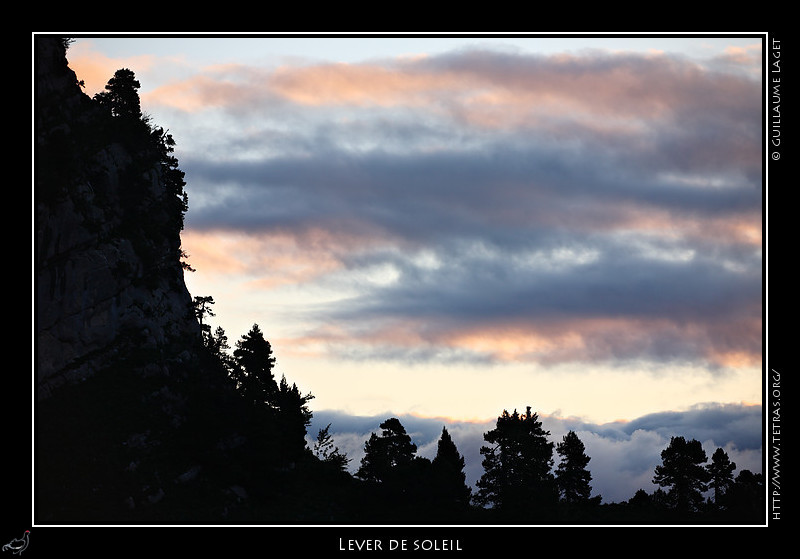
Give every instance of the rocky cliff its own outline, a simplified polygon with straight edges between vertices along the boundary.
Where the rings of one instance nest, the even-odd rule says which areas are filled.
[[[126,130],[84,94],[73,71],[68,66],[64,43],[55,37],[36,37],[35,143],[35,312],[37,396],[44,399],[58,386],[87,378],[109,365],[145,352],[160,359],[151,360],[151,366],[180,358],[188,340],[199,339],[199,327],[191,309],[191,298],[184,284],[180,253],[180,227],[169,202],[161,167],[150,146],[136,137],[150,132]]]
[[[84,94],[74,72],[68,67],[65,41],[49,36],[35,37],[35,249],[35,366],[36,388],[34,454],[35,520],[40,523],[73,523],[196,522],[212,518],[222,520],[243,497],[236,494],[236,476],[221,464],[236,463],[229,452],[245,447],[238,412],[223,371],[204,348],[201,333],[183,277],[180,246],[183,207],[166,179],[171,169],[164,162],[163,131],[140,119],[121,119]]]

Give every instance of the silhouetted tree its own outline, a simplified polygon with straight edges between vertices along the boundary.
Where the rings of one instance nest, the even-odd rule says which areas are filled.
[[[290,459],[297,459],[306,447],[305,437],[312,418],[312,413],[306,404],[314,397],[310,394],[302,395],[295,384],[289,385],[284,375],[279,383],[277,391],[269,403],[277,410],[278,431],[283,442],[284,449]]]
[[[183,259],[190,257],[184,250],[180,249],[179,252],[179,256],[181,260],[181,265],[184,271],[195,272],[196,270],[186,261]],[[188,204],[187,207],[188,210]]]
[[[591,495],[591,481],[592,477],[586,467],[591,459],[585,453],[585,446],[574,431],[569,431],[557,445],[556,450],[561,459],[556,469],[556,481],[562,500],[567,504],[588,503]]]
[[[227,357],[227,352],[230,348],[225,330],[220,326],[218,326],[211,337],[208,346],[212,351],[212,353],[218,357]]]
[[[236,376],[241,376],[239,367],[234,357],[228,352],[231,348],[225,331],[222,326],[217,326],[213,334],[209,334],[206,340],[206,346],[214,357],[219,361],[229,378]]]
[[[373,432],[365,444],[365,454],[355,475],[361,479],[378,483],[389,481],[398,468],[410,465],[415,455],[417,448],[405,430],[399,419],[392,417],[380,424],[382,431],[380,436]]]
[[[544,430],[536,414],[528,406],[526,414],[520,416],[515,409],[512,415],[506,411],[498,418],[495,429],[484,434],[484,440],[493,446],[482,446],[484,472],[477,483],[478,491],[475,500],[479,505],[492,507],[513,515],[537,514],[551,509],[557,501],[557,492],[551,470],[553,463],[553,443],[547,440],[549,432]]]
[[[730,460],[727,454],[722,448],[717,448],[712,457],[711,462],[707,467],[710,480],[710,486],[714,491],[714,503],[719,507],[723,506],[724,498],[729,489],[734,483],[734,478],[733,473],[736,468],[736,464]]]
[[[236,388],[240,390],[245,399],[254,404],[268,404],[273,401],[274,397],[279,389],[272,372],[276,360],[272,353],[271,345],[264,337],[258,325],[254,324],[250,331],[241,337],[236,343],[236,348],[233,353],[236,365],[231,373]]]
[[[212,343],[211,329],[210,325],[205,323],[204,320],[206,316],[212,317],[216,315],[211,309],[211,305],[216,304],[212,296],[195,296],[192,303],[195,315],[200,325],[205,345],[208,346]]]
[[[669,495],[674,509],[682,513],[696,512],[700,508],[703,502],[703,493],[707,488],[709,475],[704,466],[707,456],[698,440],[686,441],[684,437],[672,437],[669,446],[661,453],[662,465],[656,467],[653,482],[662,487],[669,487]]]
[[[471,494],[471,489],[466,483],[466,475],[464,471],[465,463],[464,457],[460,454],[447,430],[444,426],[437,447],[437,452],[432,462],[431,472],[433,477],[432,487],[436,494],[436,498],[441,505],[451,504],[458,506],[468,506]]]
[[[138,91],[141,86],[132,70],[124,68],[116,71],[114,75],[107,83],[104,91],[96,94],[94,98],[101,106],[109,110],[112,116],[128,119],[141,119],[142,116]]]
[[[156,148],[159,160],[161,175],[166,196],[167,211],[171,218],[166,225],[171,229],[182,230],[184,225],[184,216],[188,209],[188,194],[185,190],[185,174],[178,166],[178,159],[173,155],[175,142],[171,134],[159,127],[150,130],[151,142]],[[184,269],[194,271],[186,262],[182,263]],[[185,256],[185,252],[179,251],[180,256]]]
[[[334,444],[330,431],[331,424],[329,423],[325,428],[319,430],[313,450],[314,455],[323,462],[330,464],[340,471],[346,471],[347,465],[350,461],[346,454],[341,452]]]

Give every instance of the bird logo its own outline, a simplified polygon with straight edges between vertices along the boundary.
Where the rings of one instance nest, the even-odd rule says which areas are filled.
[[[14,539],[10,542],[2,546],[2,551],[10,551],[14,554],[20,555],[27,547],[29,543],[29,537],[30,531],[26,530],[22,538],[18,539]]]

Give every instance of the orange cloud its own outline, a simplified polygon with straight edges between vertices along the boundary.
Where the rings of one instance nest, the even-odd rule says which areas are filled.
[[[153,66],[157,62],[154,56],[144,55],[122,59],[118,58],[111,58],[92,50],[91,43],[81,41],[68,49],[67,55],[71,69],[75,71],[78,80],[83,80],[85,85],[85,91],[89,97],[104,90],[106,84],[118,69],[125,68],[133,69],[137,75],[141,72]]]
[[[599,127],[598,108],[601,116],[616,115],[616,121],[605,124],[629,129],[637,126],[629,121],[631,116],[651,118],[666,110],[670,100],[660,100],[661,91],[642,86],[642,80],[633,69],[619,68],[612,77],[596,72],[571,74],[559,70],[558,65],[575,63],[573,59],[551,58],[549,63],[532,70],[522,65],[509,68],[505,71],[488,71],[478,65],[471,67],[467,56],[464,67],[429,69],[411,62],[394,66],[381,66],[366,64],[326,64],[309,67],[281,67],[264,83],[272,93],[298,104],[317,106],[327,105],[424,106],[430,110],[445,111],[468,123],[493,128],[512,125],[543,126],[558,130],[558,123],[550,123],[552,114],[570,115],[571,120],[590,118]]]
[[[175,81],[159,87],[143,97],[143,102],[173,107],[189,112],[196,112],[211,108],[248,106],[259,102],[268,90],[263,83],[264,79],[258,70],[237,64],[207,66],[201,69],[198,74],[179,81]]]
[[[573,331],[551,332],[544,332],[531,328],[508,326],[499,327],[473,327],[445,336],[447,343],[454,347],[470,350],[481,354],[490,355],[493,359],[504,362],[524,361],[539,358],[556,353],[576,353],[584,351],[585,343],[580,334]]]
[[[373,248],[385,242],[379,236],[365,237],[342,231],[334,231],[315,227],[295,232],[285,231],[251,232],[229,230],[212,230],[208,231],[186,230],[182,233],[182,246],[189,256],[188,263],[200,273],[214,276],[227,275],[248,278],[249,285],[262,289],[273,289],[286,285],[309,283],[343,268],[343,259],[345,255]]]
[[[182,244],[189,255],[190,264],[201,273],[212,275],[231,275],[251,278],[249,283],[262,289],[271,289],[284,285],[309,282],[342,267],[341,263],[326,241],[321,238],[326,234],[320,231],[307,233],[308,238],[302,239],[286,233],[267,233],[255,234],[239,232],[212,231],[208,232],[185,231],[182,237]]]
[[[735,369],[741,368],[753,367],[762,364],[762,355],[743,351],[715,351],[711,349],[708,356],[710,361],[721,366]]]
[[[595,61],[569,55],[546,57],[500,57],[486,53],[464,53],[440,60],[426,57],[397,59],[382,65],[334,63],[292,67],[282,66],[273,71],[241,65],[224,65],[202,68],[192,77],[165,85],[143,97],[143,101],[173,106],[192,112],[211,107],[239,108],[260,106],[278,100],[314,107],[331,106],[420,107],[481,127],[534,126],[562,134],[563,124],[552,120],[555,114],[599,132],[640,133],[648,121],[670,114],[687,103],[694,105],[705,103],[705,90],[727,90],[734,104],[743,95],[752,95],[753,84],[734,77],[706,75],[699,66],[676,62],[663,54],[638,58],[606,57],[595,67]],[[76,54],[74,67],[87,76],[101,75],[100,88],[121,64],[136,66],[137,71],[152,65],[153,59],[149,57],[126,61],[102,59],[84,50]]]
[[[182,247],[188,255],[188,261],[193,268],[201,270],[203,274],[215,275],[224,274],[242,274],[247,266],[237,254],[247,250],[249,243],[243,241],[244,236],[240,234],[223,234],[219,232],[200,232],[192,230],[187,230],[182,233]]]
[[[463,80],[450,73],[431,74],[409,71],[405,65],[398,68],[361,64],[348,64],[340,63],[298,68],[281,67],[271,76],[269,83],[273,92],[296,103],[308,105],[326,105],[335,104],[388,106],[421,104],[426,102],[432,94],[439,92],[452,92],[464,88]]]
[[[231,85],[217,82],[207,76],[196,76],[188,80],[161,86],[146,96],[145,102],[173,107],[189,112],[197,112],[215,106],[226,105],[232,102],[237,96],[231,94]]]
[[[460,415],[456,416],[436,415],[421,413],[412,411],[407,413],[408,416],[414,417],[420,419],[426,419],[443,423],[447,425],[460,423],[461,424],[465,424],[482,425],[494,420],[494,416],[483,417],[472,415]],[[544,415],[540,414],[538,415],[541,417]],[[455,428],[452,426],[451,430]]]
[[[606,202],[599,198],[593,206],[570,208],[570,212],[544,212],[535,216],[539,224],[550,226],[568,226],[575,230],[611,233],[626,233],[654,237],[669,241],[685,241],[687,245],[697,246],[697,242],[712,241],[719,245],[742,245],[757,248],[762,246],[762,216],[760,212],[753,211],[735,215],[708,215],[700,219],[690,213],[678,212],[670,208],[659,208],[652,205],[644,206],[636,202],[624,201],[611,198]]]
[[[430,341],[422,332],[418,322],[410,320],[396,320],[389,324],[373,325],[351,330],[340,324],[330,324],[322,325],[305,335],[288,339],[282,340],[287,346],[310,355],[323,349],[345,344],[359,346],[385,347],[389,346],[410,349],[427,346]]]
[[[756,319],[742,322],[736,327],[699,323],[678,324],[662,319],[620,318],[577,318],[530,324],[510,322],[459,326],[437,331],[421,320],[405,320],[350,330],[344,325],[331,325],[317,329],[306,336],[282,340],[282,347],[307,355],[321,356],[338,347],[371,349],[378,353],[388,348],[398,351],[429,350],[435,351],[460,350],[476,355],[481,355],[502,363],[529,363],[552,364],[570,362],[600,362],[620,359],[658,358],[659,350],[651,346],[663,344],[664,360],[686,351],[705,358],[714,365],[732,368],[751,367],[761,362],[761,355],[752,342],[752,336],[760,335],[760,320]]]
[[[723,56],[730,61],[745,65],[752,65],[757,66],[760,70],[762,55],[762,45],[759,43],[755,43],[744,47],[738,46],[729,46],[725,48]]]

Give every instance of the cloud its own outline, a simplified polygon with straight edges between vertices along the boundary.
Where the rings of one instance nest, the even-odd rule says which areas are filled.
[[[216,133],[214,156],[201,158],[195,150],[182,160],[193,178],[192,187],[203,199],[214,200],[221,185],[238,195],[225,197],[225,213],[241,227],[271,227],[288,214],[297,228],[312,219],[335,219],[390,232],[404,238],[425,238],[446,232],[459,236],[482,226],[481,234],[513,235],[520,229],[531,235],[533,223],[548,231],[582,226],[585,230],[656,219],[672,227],[675,220],[748,219],[757,230],[760,211],[760,89],[757,82],[721,74],[705,73],[695,66],[666,58],[543,58],[491,53],[463,53],[440,57],[430,57],[392,69],[339,65],[281,69],[281,82],[296,73],[297,89],[338,100],[340,87],[367,95],[376,88],[399,98],[391,110],[352,107],[314,110],[293,105],[289,95],[271,112],[276,97],[270,76],[259,70],[252,82],[240,77],[235,86],[249,92],[232,94],[230,81],[203,76],[201,82],[219,83],[221,91],[212,97],[231,104],[237,114],[252,104],[246,129],[236,125],[233,138],[221,130]],[[456,104],[461,97],[470,97],[472,106],[493,107],[504,116],[542,110],[539,99],[531,99],[531,90],[562,103],[571,99],[586,111],[545,111],[548,122],[509,123],[486,130],[458,117],[463,111],[441,111],[440,103]],[[195,227],[211,227],[220,217],[219,206],[198,207],[192,220]],[[633,120],[637,126],[599,130],[593,118],[615,122]],[[380,75],[408,77],[408,86],[378,86]],[[401,103],[409,89],[426,96],[427,103]],[[645,99],[661,109],[654,114],[635,107]],[[504,100],[477,93],[487,89],[504,91]],[[253,203],[266,210],[252,216]],[[219,153],[233,154],[223,161]]]
[[[511,237],[510,233],[521,231],[529,235],[572,228],[589,232],[598,229],[629,226],[655,219],[672,228],[688,220],[748,219],[755,228],[760,224],[760,188],[731,169],[730,177],[698,174],[691,185],[692,174],[685,179],[664,177],[660,169],[641,170],[634,167],[642,161],[625,162],[620,154],[607,156],[588,147],[581,154],[550,146],[539,146],[531,139],[527,147],[519,148],[512,142],[486,143],[480,149],[400,155],[376,151],[355,154],[322,149],[309,156],[269,157],[254,161],[226,161],[183,159],[195,180],[192,189],[207,203],[221,198],[221,204],[201,205],[192,217],[195,227],[211,227],[226,219],[242,228],[268,228],[283,224],[301,228],[311,220],[349,222],[354,227],[368,226],[406,239],[426,240],[447,235],[467,235],[474,231],[500,241]]]
[[[725,48],[723,53],[711,61],[712,65],[720,68],[725,71],[739,71],[757,78],[762,73],[762,61],[763,51],[762,44],[757,42],[750,45],[742,46],[729,46]]]
[[[401,255],[376,258],[394,272],[385,283],[361,284],[361,290],[343,302],[313,309],[321,323],[337,327],[320,329],[310,337],[355,356],[353,347],[362,347],[366,358],[387,358],[393,355],[420,355],[422,351],[451,356],[460,353],[466,360],[480,356],[501,361],[531,360],[543,363],[648,359],[664,362],[702,359],[713,365],[758,364],[761,354],[761,278],[755,261],[744,271],[726,269],[724,262],[693,256],[683,261],[620,252],[619,247],[597,246],[593,249],[514,252],[475,249],[468,254],[450,252],[435,259],[435,266],[420,265]]]
[[[754,450],[762,447],[762,435],[760,427],[763,416],[761,405],[701,404],[683,412],[660,412],[647,415],[631,421],[606,425],[603,433],[609,435],[617,433],[620,438],[629,437],[638,430],[655,432],[664,436],[679,433],[688,438],[693,438],[702,441],[714,441],[719,447],[733,442],[740,450]]]
[[[146,72],[156,64],[156,57],[147,55],[141,55],[133,57],[115,58],[104,55],[94,50],[91,42],[82,40],[69,47],[67,55],[71,69],[75,69],[79,80],[84,81],[85,92],[91,96],[104,90],[106,84],[118,69],[125,68],[135,68],[137,73]]]
[[[512,136],[525,145],[540,138],[543,146],[564,144],[566,155],[583,155],[584,146],[626,159],[626,168],[642,160],[674,170],[727,168],[735,151],[737,163],[754,173],[760,166],[760,154],[751,147],[760,143],[760,89],[758,82],[733,73],[713,72],[687,60],[666,56],[539,56],[487,51],[458,51],[453,54],[359,64],[322,64],[271,69],[241,65],[207,68],[200,75],[172,83],[148,95],[150,102],[194,111],[206,109],[204,118],[232,119],[249,128],[262,127],[255,137],[244,131],[249,140],[263,138],[268,153],[285,148],[274,144],[276,136],[262,131],[292,132],[281,136],[291,145],[299,141],[313,148],[315,142],[331,142],[360,152],[365,146],[378,150],[411,149],[448,150],[455,146],[482,144],[485,140]],[[413,138],[405,134],[400,142],[391,141],[392,135],[414,130]],[[242,136],[242,126],[236,126],[233,141]],[[223,142],[228,136],[222,128],[216,132]],[[573,165],[579,160],[571,158],[566,162]],[[498,152],[512,146],[500,145]]]
[[[363,242],[357,238],[328,229],[310,228],[302,233],[277,231],[250,234],[235,230],[189,230],[182,235],[182,244],[190,250],[191,264],[210,276],[236,276],[261,290],[274,289],[284,285],[295,285],[311,282],[318,278],[335,272],[343,267],[343,259],[339,254],[359,246],[369,246],[369,242]]]
[[[501,105],[512,115],[551,112],[553,108],[591,118],[615,115],[650,120],[659,115],[671,114],[683,108],[738,110],[742,101],[755,96],[750,79],[735,73],[713,72],[693,61],[666,54],[636,55],[585,51],[580,54],[538,55],[499,50],[464,49],[433,56],[403,57],[358,63],[325,63],[286,65],[270,68],[233,64],[205,67],[202,73],[208,77],[186,80],[186,86],[158,97],[172,103],[189,94],[237,109],[244,103],[251,109],[267,100],[278,98],[302,106],[410,107],[417,106],[467,112],[471,108],[485,111]],[[725,54],[730,60],[747,53],[758,54],[759,45],[753,50],[737,49]],[[720,106],[719,89],[727,91]],[[197,103],[189,102],[175,105],[195,107]],[[230,95],[236,91],[249,93]]]
[[[339,356],[419,360],[445,356],[449,359],[529,360],[544,363],[622,359],[699,360],[713,367],[752,366],[761,359],[761,148],[759,83],[739,74],[712,71],[688,60],[668,56],[598,55],[531,56],[507,52],[459,51],[446,55],[360,64],[317,64],[271,70],[241,66],[218,68],[182,86],[210,109],[209,119],[237,118],[234,136],[221,130],[207,149],[191,150],[180,160],[186,169],[190,202],[186,238],[200,257],[211,235],[238,231],[245,249],[228,251],[224,258],[237,260],[228,268],[251,271],[254,284],[270,290],[291,283],[347,292],[336,305],[312,308],[320,323],[297,338],[335,350]],[[194,104],[172,89],[170,99],[188,108]],[[495,123],[487,127],[481,114],[496,113]]]

